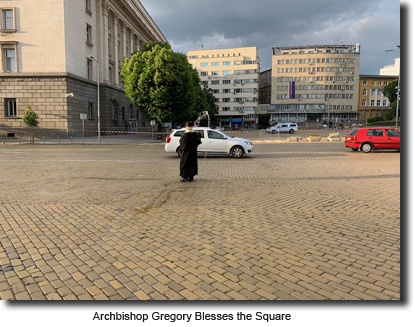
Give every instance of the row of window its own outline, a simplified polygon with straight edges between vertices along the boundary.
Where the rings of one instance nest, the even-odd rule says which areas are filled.
[[[10,118],[15,118],[19,117],[17,107],[17,98],[6,98],[4,101],[4,111],[5,117]],[[94,108],[95,104],[92,102],[88,102],[87,109],[87,115],[88,119],[94,119],[95,116],[94,112]],[[128,119],[134,119],[134,108],[131,104],[128,111]],[[118,109],[115,105],[112,110],[112,119],[117,121],[118,113]],[[121,120],[124,121],[126,120],[126,108],[122,106],[121,111]]]
[[[386,100],[370,100],[370,106],[373,107],[375,106],[379,107],[384,106],[382,107],[387,107],[388,105],[388,101]],[[362,106],[365,107],[367,106],[368,101],[366,100],[362,100]]]
[[[240,84],[242,85],[247,84],[253,84],[258,83],[258,80],[256,79],[237,79],[233,81],[233,85],[237,85]],[[220,80],[212,80],[211,83],[211,85],[218,85],[220,84]],[[232,82],[231,80],[227,79],[226,80],[222,80],[222,84],[231,84]],[[208,82],[209,81],[203,81],[207,86]]]
[[[296,93],[295,98],[298,99],[353,99],[353,94],[351,93],[327,93],[329,94],[321,93]],[[288,94],[277,94],[275,99],[281,100],[290,99],[290,95]]]
[[[343,73],[341,72],[349,73],[353,73],[354,71],[354,67],[292,67],[290,68],[277,68],[277,73],[307,73],[312,74],[317,73],[324,72]]]
[[[206,55],[201,55],[201,58],[215,58],[215,55],[210,55],[212,56]],[[192,56],[188,56],[188,59],[198,59],[199,57],[198,55],[194,55]],[[221,56],[218,54],[217,53],[216,58],[218,58]],[[228,53],[227,56],[228,57],[232,56]],[[237,56],[235,55],[237,54],[233,53],[233,57]],[[221,57],[225,57],[225,53],[224,55],[223,53]],[[241,56],[241,53],[238,53],[238,56]]]
[[[391,83],[388,81],[372,81],[372,85],[388,85]],[[367,80],[363,80],[363,85],[368,85],[368,81]]]
[[[355,59],[353,58],[347,58],[349,59],[343,58],[309,58],[307,59],[294,59],[288,60],[290,59],[284,60],[278,60],[277,63],[278,65],[297,64],[303,64],[330,63],[337,63],[341,64],[346,65],[346,64],[355,63]]]
[[[334,85],[336,84],[326,85],[315,84],[311,85],[296,85],[295,88],[297,90],[353,90],[355,86],[351,85]],[[286,91],[290,90],[288,85],[283,85],[281,86],[277,86],[276,89],[278,91]]]
[[[306,110],[323,110],[328,108],[331,112],[332,109],[333,111],[338,110],[346,110],[353,111],[353,106],[351,105],[329,105],[329,106],[321,104],[307,104],[303,105],[303,104],[299,105],[289,104],[280,104],[276,105],[272,105],[270,106],[270,110],[274,111],[276,110],[280,111],[285,110],[297,111]],[[266,108],[265,106],[264,109]],[[263,109],[262,107],[261,110]]]
[[[233,74],[236,75],[254,74],[258,73],[258,70],[253,69],[251,70],[236,70],[232,73],[233,72],[229,70],[225,70],[221,72],[220,71],[204,72],[205,71],[200,72],[200,75],[203,76],[217,76],[222,75],[224,76]]]
[[[350,82],[354,82],[354,77],[352,76],[313,76],[303,77],[299,76],[301,77],[277,77],[276,81],[279,82],[307,82],[311,83],[318,82],[343,82],[347,83]]]
[[[370,89],[370,95],[379,95],[379,96],[383,95],[382,89]],[[362,95],[365,96],[369,95],[368,94],[367,89],[363,89],[362,91]]]
[[[243,112],[248,111],[253,111],[256,109],[253,107],[233,107],[232,110],[233,111]],[[221,111],[231,111],[231,107],[223,107],[222,106]]]
[[[234,61],[234,65],[243,65],[256,64],[256,61]],[[232,64],[232,62],[230,61],[225,61],[221,63],[224,66],[228,66]],[[210,62],[210,66],[219,66],[220,64],[220,62],[212,62],[211,64]],[[207,62],[202,62],[201,65],[201,67],[207,67],[209,66],[209,63]]]
[[[233,94],[242,93],[256,93],[257,91],[257,89],[253,88],[245,88],[243,89],[234,89],[233,92]],[[217,89],[213,89],[213,92],[214,94],[219,93],[231,93],[232,91],[231,89],[225,89],[221,90]]]
[[[230,102],[239,103],[241,104],[246,102],[249,103],[254,103],[257,101],[256,97],[252,98],[244,97],[242,98],[215,98],[215,102],[219,102],[226,103],[224,102],[232,103]]]

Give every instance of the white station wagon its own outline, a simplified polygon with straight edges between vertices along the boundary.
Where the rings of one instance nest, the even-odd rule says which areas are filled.
[[[253,153],[253,144],[249,140],[241,138],[230,136],[222,132],[206,127],[197,127],[193,130],[200,133],[202,142],[198,147],[198,154],[204,155],[206,154],[225,155],[230,155],[235,158],[240,158],[245,155],[249,155]],[[166,137],[165,152],[177,153],[180,158],[181,155],[179,139],[185,131],[185,128],[174,130]]]
[[[278,123],[277,125],[270,127],[266,129],[266,132],[275,134],[275,133],[279,132],[282,133],[287,132],[291,134],[297,131],[298,131],[298,125],[295,123]]]

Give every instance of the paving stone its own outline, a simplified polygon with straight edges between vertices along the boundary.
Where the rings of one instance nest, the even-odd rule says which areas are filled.
[[[0,297],[14,298],[13,291],[23,299],[28,294],[31,298],[97,300],[138,299],[147,300],[220,299],[345,300],[368,299],[384,300],[400,298],[400,197],[400,156],[386,152],[376,153],[376,158],[349,152],[339,143],[310,144],[298,142],[289,144],[265,144],[255,143],[255,155],[245,161],[228,158],[199,158],[199,174],[193,183],[179,183],[177,175],[179,161],[176,156],[165,153],[161,144],[88,147],[61,147],[57,152],[39,144],[35,149],[22,145],[17,149],[35,160],[23,161],[21,155],[8,154],[12,160],[1,162],[0,177],[3,187],[10,191],[0,206],[0,240],[3,247],[0,251]],[[29,185],[19,169],[32,169],[38,177]],[[191,210],[180,205],[184,201],[200,204],[197,210]],[[2,221],[7,221],[7,229],[2,233]],[[68,162],[67,158],[75,155],[78,161]],[[48,190],[48,195],[32,190]],[[275,216],[275,204],[280,210]],[[140,170],[131,170],[132,164]]]

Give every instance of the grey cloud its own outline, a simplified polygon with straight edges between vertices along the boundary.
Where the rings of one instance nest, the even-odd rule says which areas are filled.
[[[260,54],[262,70],[271,68],[271,48],[277,46],[287,46],[321,44],[339,44],[343,39],[345,44],[362,43],[361,70],[366,73],[378,74],[381,67],[393,63],[392,55],[384,52],[385,43],[390,40],[391,44],[399,44],[399,0],[377,0],[312,0],[259,0],[255,1],[233,0],[141,0],[143,4],[172,45],[173,49],[185,53],[204,44],[204,48],[217,47],[257,46]],[[395,57],[400,56],[396,52]]]

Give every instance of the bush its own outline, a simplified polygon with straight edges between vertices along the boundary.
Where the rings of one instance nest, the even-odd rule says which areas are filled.
[[[367,124],[369,124],[382,121],[385,119],[382,117],[373,117],[375,118],[370,118],[367,120]]]

